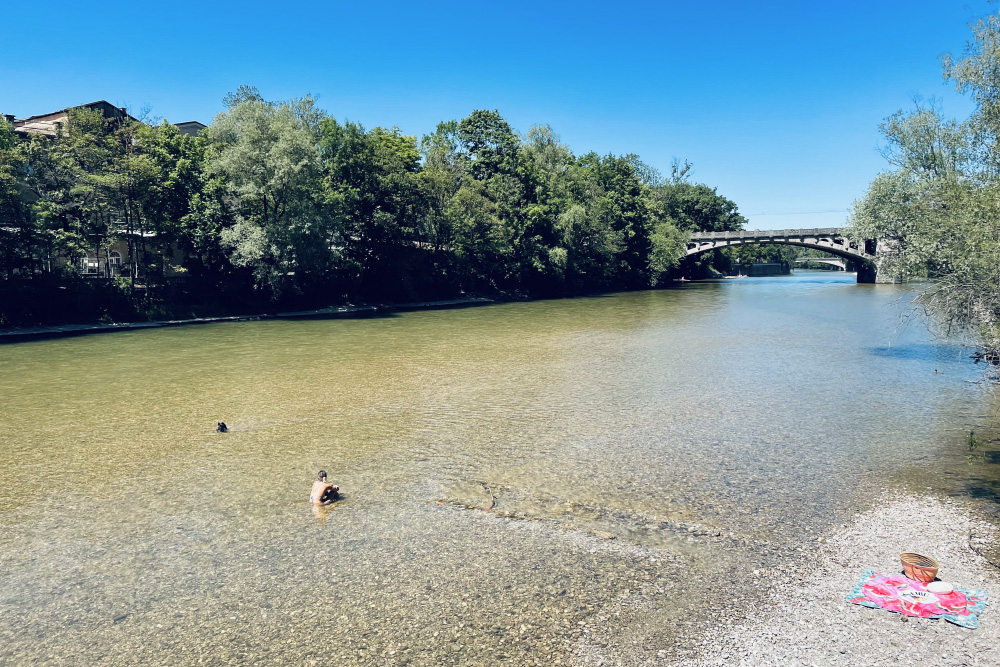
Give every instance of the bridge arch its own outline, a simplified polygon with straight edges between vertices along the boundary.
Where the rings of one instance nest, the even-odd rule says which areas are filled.
[[[823,251],[855,263],[859,283],[876,282],[877,267],[874,241],[854,242],[846,236],[842,228],[815,228],[813,229],[800,229],[716,232],[692,232],[687,243],[685,257],[692,257],[716,249],[734,246],[756,244],[779,244],[799,246]]]

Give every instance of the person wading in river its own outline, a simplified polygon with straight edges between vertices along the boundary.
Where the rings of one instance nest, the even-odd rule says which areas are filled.
[[[327,473],[320,469],[317,480],[313,483],[310,496],[310,502],[314,505],[328,505],[339,498],[339,486],[327,483]]]

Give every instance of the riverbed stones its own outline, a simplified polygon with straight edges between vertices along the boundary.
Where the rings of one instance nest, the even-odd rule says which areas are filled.
[[[191,332],[152,332],[171,354],[155,363],[158,350],[130,345],[130,335],[102,343],[128,364],[93,356],[87,373],[57,373],[55,386],[30,380],[79,366],[79,349],[61,351],[18,373],[4,406],[16,427],[12,459],[24,464],[5,469],[0,558],[0,663],[99,664],[213,663],[387,665],[410,654],[415,665],[560,663],[637,665],[671,660],[688,641],[706,652],[705,627],[732,631],[768,610],[744,582],[753,568],[810,581],[817,534],[868,491],[863,477],[892,475],[891,461],[911,461],[930,447],[947,451],[947,443],[929,444],[926,425],[939,417],[938,402],[906,396],[889,404],[857,400],[862,384],[875,383],[877,399],[908,383],[881,381],[906,365],[863,354],[856,383],[826,383],[820,399],[795,390],[797,382],[816,384],[815,370],[849,360],[860,339],[836,333],[820,344],[803,335],[806,364],[774,383],[794,390],[769,397],[740,381],[789,360],[787,337],[752,336],[773,345],[749,346],[750,336],[732,336],[733,347],[674,335],[684,320],[642,304],[673,296],[658,292],[615,299],[612,316],[580,328],[546,312],[542,328],[518,328],[507,312],[471,337],[455,338],[451,327],[409,328],[404,317],[385,326],[352,322],[352,334],[309,323],[309,336],[286,350],[258,347],[279,328],[267,323],[229,329],[217,342],[225,363],[168,344],[191,346]],[[308,512],[301,484],[332,459],[355,491],[320,523]],[[229,402],[217,414],[243,414],[247,428],[227,439],[203,438],[184,425],[215,398]],[[45,474],[51,460],[63,461],[73,485],[63,503],[52,503]],[[705,300],[704,314],[724,312],[724,322],[750,322],[759,312]],[[39,397],[55,388],[67,410],[38,421]],[[143,381],[122,392],[97,392],[142,368]],[[830,328],[826,304],[809,313],[820,331]],[[434,499],[466,499],[468,508],[434,503]],[[849,570],[865,567],[865,554],[845,561]],[[133,612],[123,624],[108,622],[122,608]],[[869,445],[871,433],[891,434],[881,446]],[[310,615],[318,599],[335,611]],[[795,297],[794,308],[808,310],[812,299]],[[593,530],[615,533],[617,540],[600,540]],[[457,480],[470,488],[452,493],[446,487]],[[414,452],[430,460],[414,466]]]

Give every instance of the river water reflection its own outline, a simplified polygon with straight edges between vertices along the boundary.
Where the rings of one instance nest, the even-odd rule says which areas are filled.
[[[771,571],[805,557],[802,550],[881,486],[911,483],[968,493],[970,475],[963,448],[968,428],[983,429],[993,408],[977,381],[981,372],[957,346],[934,340],[921,325],[900,326],[909,293],[899,286],[856,285],[852,275],[802,271],[793,276],[692,284],[676,289],[347,320],[260,321],[133,332],[0,346],[0,662],[88,664],[311,664],[570,664],[617,656],[662,659],[696,638],[698,624],[715,612],[737,615],[741,599],[761,593],[745,574],[755,568]],[[312,512],[306,503],[311,482],[323,467],[346,496],[329,511]],[[986,465],[973,469],[978,491],[993,488]],[[214,433],[216,421],[228,422],[230,434]]]

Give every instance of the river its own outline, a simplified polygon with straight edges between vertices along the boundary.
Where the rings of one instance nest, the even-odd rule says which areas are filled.
[[[686,284],[680,288],[341,320],[269,320],[126,332],[0,346],[0,663],[124,664],[575,664],[621,654],[662,661],[697,640],[699,627],[722,615],[738,618],[743,601],[763,594],[767,579],[808,561],[809,547],[884,487],[930,487],[934,492],[991,496],[997,488],[992,463],[966,464],[968,430],[986,430],[996,407],[966,349],[932,337],[922,323],[904,323],[912,293],[904,286],[855,284],[853,274],[800,270],[791,276]],[[308,488],[321,467],[345,494],[330,510],[309,509]],[[214,433],[216,421],[226,421],[230,433]]]

